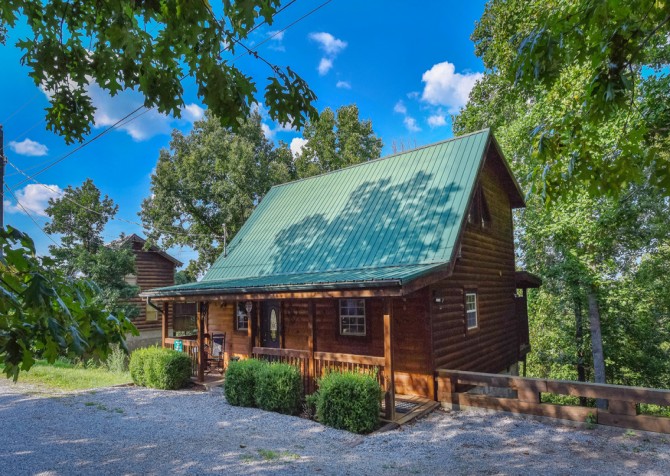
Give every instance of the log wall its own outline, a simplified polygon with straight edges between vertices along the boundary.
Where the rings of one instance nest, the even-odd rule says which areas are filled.
[[[434,368],[445,368],[486,372],[500,372],[518,361],[519,346],[514,296],[516,290],[512,215],[510,202],[505,187],[499,178],[504,176],[502,159],[491,149],[479,179],[491,217],[490,227],[483,228],[467,224],[461,238],[460,246],[461,256],[457,260],[451,276],[430,287],[430,293]],[[478,328],[468,330],[466,324],[465,291],[474,290],[477,294],[478,316]]]

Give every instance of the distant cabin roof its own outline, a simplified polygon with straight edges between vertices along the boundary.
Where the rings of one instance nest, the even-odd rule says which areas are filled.
[[[367,287],[404,284],[449,262],[452,258],[472,193],[492,136],[488,129],[416,149],[373,160],[321,175],[276,186],[270,190],[222,254],[200,282],[157,289],[144,294],[150,296],[255,292],[271,292],[309,289]],[[510,175],[514,190],[510,190],[513,206],[524,206],[518,185]]]
[[[143,247],[146,242],[146,240],[134,233],[123,237],[113,241],[112,243],[122,245],[134,242],[141,244]],[[149,251],[154,252],[161,256],[167,260],[175,264],[176,267],[179,267],[183,265],[183,263],[166,252],[162,250],[155,246],[151,246]]]

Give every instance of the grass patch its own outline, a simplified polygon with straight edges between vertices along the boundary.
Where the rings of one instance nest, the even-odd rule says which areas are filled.
[[[27,372],[20,372],[18,383],[28,383],[42,385],[50,388],[64,390],[80,390],[126,384],[131,382],[130,374],[127,372],[111,372],[104,368],[87,368],[70,363],[61,361],[57,361],[53,364],[49,364],[45,361],[39,361]]]

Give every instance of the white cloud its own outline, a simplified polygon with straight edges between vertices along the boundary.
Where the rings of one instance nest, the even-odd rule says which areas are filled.
[[[313,33],[310,33],[309,38],[314,41],[318,42],[320,47],[327,55],[334,56],[338,55],[341,51],[345,49],[347,45],[347,42],[336,38],[331,34],[326,32],[317,32]]]
[[[182,111],[182,118],[189,122],[194,122],[200,120],[204,117],[205,110],[197,104],[192,103],[185,106]]]
[[[305,139],[298,137],[294,138],[293,138],[290,144],[290,149],[294,158],[299,156],[301,153],[304,147],[308,141]]]
[[[144,104],[144,97],[140,92],[133,90],[123,90],[113,97],[92,79],[92,78],[88,77],[89,84],[86,88],[96,110],[94,116],[94,128],[108,127],[115,124],[129,113]],[[178,119],[159,113],[155,108],[149,111],[141,110],[135,115],[136,119],[126,122],[117,128],[126,132],[136,141],[142,141],[161,134],[169,134],[174,126],[185,123],[190,123],[201,118],[204,113],[203,109],[196,104],[192,103],[184,106],[182,110],[182,118]],[[47,91],[43,91],[48,98],[52,94]]]
[[[284,38],[284,31],[269,31],[267,34],[271,42],[269,48],[276,51],[280,51],[282,52],[286,50],[282,42]]]
[[[422,80],[425,84],[421,99],[429,104],[439,106],[446,106],[449,113],[457,113],[459,109],[467,103],[470,91],[476,82],[483,76],[482,73],[467,73],[463,74],[455,72],[455,67],[453,63],[446,61],[434,65],[422,75]]]
[[[48,154],[48,150],[47,146],[27,138],[20,142],[12,141],[8,144],[12,151],[20,155],[29,156],[44,156]]]
[[[47,185],[47,187],[37,184],[28,184],[22,189],[16,191],[15,194],[19,202],[28,212],[43,216],[47,216],[44,210],[48,205],[49,198],[57,198],[63,195],[63,191],[56,185]],[[23,209],[18,204],[13,204],[10,200],[5,200],[4,204],[5,210],[9,213],[24,213]]]
[[[395,113],[406,114],[407,114],[407,109],[405,105],[402,100],[399,100],[395,105],[393,110],[394,110]]]
[[[320,75],[325,75],[332,69],[334,60],[339,53],[347,47],[347,42],[336,38],[331,33],[324,32],[309,33],[309,38],[319,44],[319,48],[324,52],[324,56],[321,58],[317,69]]]
[[[326,75],[333,65],[333,60],[328,58],[323,57],[321,59],[317,69],[320,75]]]
[[[414,118],[410,116],[406,116],[403,121],[408,131],[413,132],[417,132],[421,131],[421,129],[417,124],[416,120]]]
[[[275,131],[270,128],[271,127],[264,123],[261,123],[261,128],[263,133],[267,139],[271,139],[275,136]]]
[[[347,81],[343,81],[341,80],[336,83],[336,87],[342,89],[351,89],[351,84]]]
[[[438,114],[435,114],[428,117],[427,122],[431,128],[441,127],[446,125],[446,118],[444,114]]]
[[[410,99],[415,99],[419,97],[420,93],[416,91],[412,91],[412,92],[407,93],[407,97]]]

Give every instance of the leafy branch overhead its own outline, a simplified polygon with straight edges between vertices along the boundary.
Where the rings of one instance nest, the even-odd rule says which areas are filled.
[[[13,34],[11,29],[25,21],[32,35],[17,40],[17,46],[23,50],[22,63],[27,66],[35,83],[49,95],[50,101],[46,116],[47,127],[70,142],[81,141],[90,130],[94,120],[95,108],[88,93],[88,86],[95,83],[112,95],[127,89],[138,90],[144,97],[144,106],[179,118],[184,105],[182,80],[188,76],[194,77],[200,99],[221,121],[223,126],[237,128],[239,119],[247,117],[258,93],[256,82],[234,65],[237,54],[248,54],[265,63],[270,71],[263,97],[270,117],[277,122],[299,128],[318,115],[312,104],[317,98],[302,78],[291,69],[271,64],[245,45],[249,33],[263,23],[270,25],[279,9],[280,0],[259,0],[223,1],[223,17],[217,18],[208,0],[158,0],[143,2],[124,0],[113,2],[70,2],[59,0],[10,0],[0,3],[0,40],[5,40]]]

